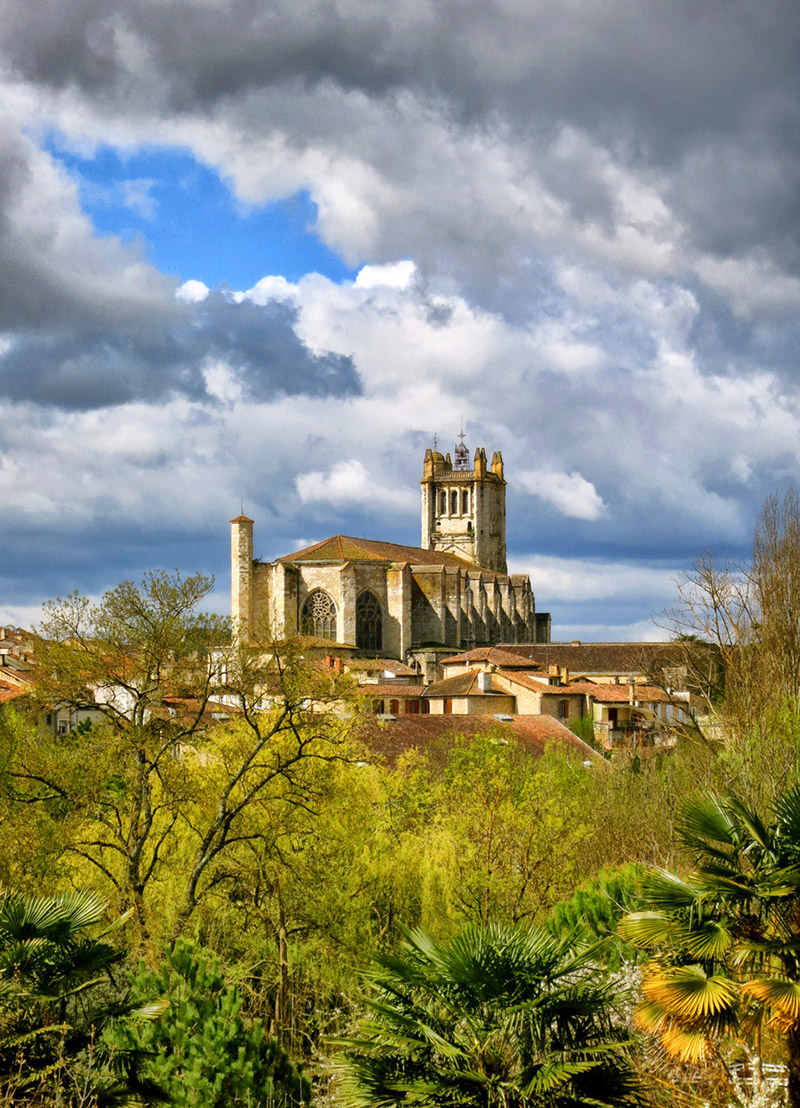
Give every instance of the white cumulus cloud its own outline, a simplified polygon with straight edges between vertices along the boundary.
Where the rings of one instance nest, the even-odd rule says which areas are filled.
[[[579,473],[573,472],[568,474],[546,469],[538,469],[521,472],[515,481],[533,495],[555,507],[562,515],[573,518],[591,521],[597,520],[607,513],[607,507],[594,485]]]
[[[410,490],[379,485],[360,461],[355,458],[334,464],[327,472],[315,471],[299,474],[294,482],[302,503],[323,502],[337,507],[359,504],[378,509],[388,506],[406,510],[414,497]]]

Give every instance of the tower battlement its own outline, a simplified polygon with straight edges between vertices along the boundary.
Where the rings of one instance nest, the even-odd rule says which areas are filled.
[[[421,548],[461,555],[483,568],[501,573],[507,573],[506,546],[505,480],[502,453],[496,450],[489,465],[485,448],[476,448],[471,469],[467,468],[470,456],[462,434],[454,452],[456,459],[455,466],[450,456],[433,449],[426,450],[423,464]]]

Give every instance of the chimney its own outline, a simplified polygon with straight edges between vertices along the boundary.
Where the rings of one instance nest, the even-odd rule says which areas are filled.
[[[480,693],[490,693],[492,690],[492,676],[490,672],[484,671],[480,671],[478,674],[478,688]]]

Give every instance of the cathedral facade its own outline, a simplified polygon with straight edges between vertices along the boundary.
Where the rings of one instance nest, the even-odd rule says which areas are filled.
[[[296,634],[347,646],[365,654],[403,660],[427,649],[445,648],[461,650],[500,643],[533,643],[550,641],[549,615],[536,613],[534,596],[528,575],[508,575],[506,563],[505,490],[502,455],[496,451],[489,466],[484,449],[477,449],[472,464],[463,442],[455,448],[455,464],[436,450],[426,450],[422,481],[422,531],[420,548],[338,535],[267,563],[253,559],[253,521],[242,514],[231,521],[232,555],[232,621],[240,642]]]

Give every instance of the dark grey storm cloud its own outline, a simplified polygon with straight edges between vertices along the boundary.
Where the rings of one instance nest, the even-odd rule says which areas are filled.
[[[33,20],[26,0],[7,0],[0,38],[10,67],[27,80],[50,88],[76,90],[93,100],[97,111],[131,116],[229,115],[256,135],[278,126],[300,150],[323,132],[330,140],[336,130],[328,108],[355,140],[355,151],[379,163],[375,139],[358,128],[372,126],[360,98],[401,114],[406,93],[455,126],[477,126],[546,151],[565,126],[591,134],[620,164],[667,175],[662,187],[697,247],[724,255],[765,247],[790,267],[800,258],[797,200],[800,171],[800,8],[794,0],[670,0],[609,0],[603,4],[484,0],[404,0],[384,5],[306,0],[153,3],[149,0],[42,0]],[[612,222],[607,187],[561,153],[542,168],[543,175],[577,218]],[[394,161],[400,166],[409,148],[394,143]]]
[[[111,237],[98,238],[81,212],[74,190],[61,179],[49,159],[11,125],[0,123],[0,332],[99,327],[137,325],[143,317],[166,324],[181,314],[173,296],[177,284],[146,263],[140,251]]]
[[[355,395],[361,390],[358,375],[350,358],[329,353],[313,354],[295,333],[296,311],[290,305],[272,302],[262,307],[247,301],[238,304],[223,292],[213,292],[201,303],[184,306],[180,323],[156,328],[143,318],[137,328],[98,331],[82,329],[64,333],[16,336],[9,351],[0,360],[0,397],[69,409],[85,410],[136,401],[155,402],[177,394],[198,400],[208,397],[203,370],[210,362],[220,361],[231,369],[247,397],[261,401],[288,395],[327,396]]]

